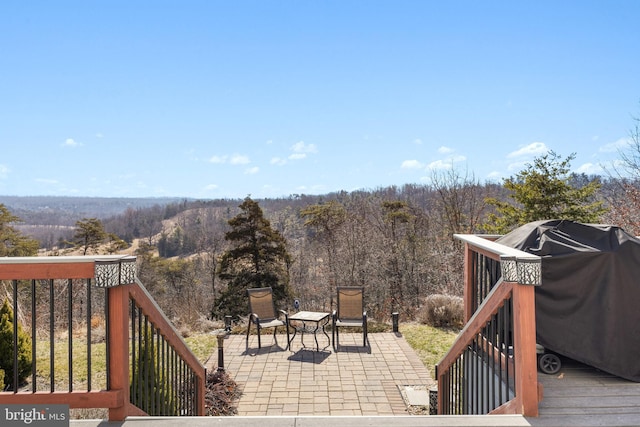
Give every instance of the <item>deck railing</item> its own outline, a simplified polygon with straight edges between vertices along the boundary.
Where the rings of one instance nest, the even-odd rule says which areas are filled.
[[[13,379],[5,380],[6,390],[0,393],[0,404],[68,404],[70,408],[108,408],[110,421],[124,420],[128,415],[204,415],[205,368],[192,353],[136,276],[136,258],[129,256],[58,257],[28,257],[0,258],[0,279],[13,308]],[[18,325],[30,338],[31,364],[25,368],[19,357]],[[27,379],[20,383],[19,372],[32,371]]]
[[[454,235],[465,243],[464,277],[465,325],[449,352],[435,367],[438,384],[438,414],[446,415],[477,414],[522,414],[528,416],[537,416],[539,397],[536,356],[535,303],[534,286],[539,285],[541,278],[541,265],[539,257],[504,246],[476,235]]]

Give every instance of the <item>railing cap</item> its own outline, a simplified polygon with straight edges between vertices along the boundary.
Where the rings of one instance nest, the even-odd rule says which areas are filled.
[[[85,262],[90,263],[102,261],[115,261],[129,259],[134,259],[137,257],[130,255],[80,255],[78,256],[46,256],[24,257],[0,257],[0,264],[47,264],[80,263]]]
[[[501,263],[501,267],[504,280],[527,285],[540,286],[542,281],[541,262],[541,257],[501,244],[478,235],[462,234],[454,234],[454,238],[458,239],[477,248],[497,255]]]
[[[540,258],[540,257],[490,240],[480,235],[468,234],[454,234],[454,238],[465,242],[482,249],[496,254],[502,257],[514,257],[518,259],[527,259],[534,260]],[[490,236],[494,238],[494,235]]]

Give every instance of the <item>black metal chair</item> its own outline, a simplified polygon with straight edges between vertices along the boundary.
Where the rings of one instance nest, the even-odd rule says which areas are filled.
[[[246,339],[246,343],[248,348],[248,340],[252,323],[256,325],[258,337],[258,348],[261,348],[261,330],[265,328],[273,328],[274,341],[278,344],[276,336],[277,327],[284,326],[287,334],[287,349],[289,341],[288,314],[284,309],[276,311],[273,299],[272,287],[266,287],[264,288],[253,288],[247,290],[249,302],[249,318]],[[284,314],[285,320],[280,320],[279,316]]]
[[[363,336],[363,347],[367,347],[368,340],[367,335],[367,314],[364,308],[364,288],[360,287],[337,287],[337,309],[332,312],[332,333],[333,347],[336,352],[339,347],[339,328],[344,327],[357,327],[362,328]]]

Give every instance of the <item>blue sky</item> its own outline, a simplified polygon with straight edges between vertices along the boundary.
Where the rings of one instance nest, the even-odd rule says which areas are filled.
[[[256,198],[373,189],[390,185],[428,184],[432,176],[451,168],[485,182],[513,176],[535,157],[553,150],[564,157],[576,152],[572,167],[579,172],[602,173],[602,166],[617,160],[640,111],[640,1],[354,1],[242,1],[27,1],[5,0],[0,7],[0,194],[137,197]]]

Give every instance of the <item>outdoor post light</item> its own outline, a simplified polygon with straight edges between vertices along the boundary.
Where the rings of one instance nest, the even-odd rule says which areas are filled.
[[[224,342],[225,334],[218,334],[217,336],[218,352],[218,365],[217,370],[222,371],[224,371]]]
[[[515,256],[501,255],[500,258],[500,262],[502,277],[505,282],[517,282],[518,280],[517,262]]]
[[[128,256],[119,260],[120,272],[120,284],[131,284],[135,282],[137,269],[136,266],[136,257],[132,256]]]
[[[392,315],[393,332],[396,333],[400,332],[399,331],[399,313],[397,312],[393,312]]]
[[[536,256],[534,257],[521,257],[517,259],[517,271],[518,281],[520,284],[537,286],[541,286],[541,258]]]
[[[95,262],[95,281],[97,287],[107,288],[125,284],[130,284],[135,282],[136,274],[136,257],[131,256],[121,258],[105,259],[97,259]]]

